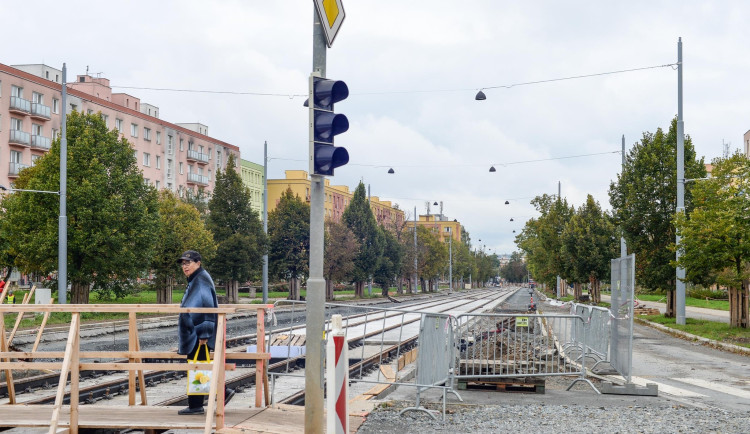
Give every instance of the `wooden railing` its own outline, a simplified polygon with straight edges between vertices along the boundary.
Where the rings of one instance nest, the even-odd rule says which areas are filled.
[[[9,397],[9,406],[17,405],[12,370],[60,370],[59,384],[50,420],[39,420],[37,426],[49,426],[49,433],[55,433],[60,423],[61,414],[64,407],[69,407],[70,415],[68,426],[71,432],[77,432],[79,423],[79,372],[90,370],[128,371],[129,406],[136,406],[136,380],[140,389],[140,406],[147,406],[144,371],[175,371],[206,370],[206,364],[189,363],[184,355],[179,355],[174,352],[141,351],[137,326],[137,314],[213,313],[218,315],[217,334],[212,362],[212,378],[216,380],[211,382],[204,432],[209,433],[224,428],[224,398],[225,371],[235,369],[234,364],[226,364],[226,315],[249,310],[257,310],[257,347],[260,351],[266,347],[264,326],[265,310],[273,306],[260,304],[222,305],[218,308],[181,308],[177,305],[128,305],[105,304],[77,305],[29,305],[30,296],[25,297],[23,304],[2,304],[6,294],[4,290],[0,295],[0,369],[5,371]],[[50,313],[71,313],[71,318],[65,351],[37,351],[44,325],[40,328],[32,352],[16,352],[8,350],[23,313],[43,311],[45,324]],[[129,321],[128,351],[80,351],[81,314],[86,312],[127,313]],[[261,407],[263,398],[268,406],[267,362],[271,354],[264,352],[250,353],[231,353],[231,359],[256,360],[256,386],[255,407]],[[10,336],[6,336],[3,314],[18,313],[16,324]],[[182,359],[184,363],[163,362],[159,363],[143,363],[143,359],[150,358],[165,359]],[[68,375],[70,375],[70,406],[63,406]],[[93,363],[89,359],[117,359],[128,358],[127,362]],[[28,359],[63,359],[56,362],[25,361]],[[31,421],[27,426],[34,426],[35,422]]]

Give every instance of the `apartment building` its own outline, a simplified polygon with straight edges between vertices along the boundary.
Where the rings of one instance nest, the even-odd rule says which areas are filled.
[[[267,204],[269,212],[276,208],[283,193],[289,189],[303,200],[309,203],[311,182],[308,173],[302,170],[287,170],[285,174],[285,179],[268,179],[268,199]],[[324,206],[326,219],[330,219],[336,222],[340,222],[344,211],[349,204],[353,195],[348,186],[330,185],[330,180],[326,177],[324,186],[325,194]],[[388,227],[401,227],[404,223],[404,212],[396,207],[389,201],[384,201],[373,195],[370,199],[370,205],[377,222]]]
[[[265,166],[246,160],[241,160],[240,167],[241,172],[240,173],[243,185],[249,189],[251,196],[251,208],[256,211],[262,216],[264,206],[263,201],[264,167]]]
[[[449,238],[452,238],[454,242],[461,242],[461,224],[455,219],[451,220],[440,212],[436,214],[419,215],[419,220],[415,223],[419,226],[425,227],[439,236],[440,240],[447,243]],[[411,220],[406,223],[406,228],[414,228],[415,222]]]
[[[208,126],[200,123],[173,123],[162,120],[157,106],[141,102],[138,97],[125,93],[113,93],[108,79],[79,74],[67,87],[67,107],[62,107],[62,71],[45,65],[22,65],[8,66],[0,63],[0,185],[12,185],[21,170],[31,165],[49,150],[52,140],[61,133],[61,110],[101,114],[108,128],[115,129],[131,143],[139,166],[146,181],[158,189],[166,188],[183,196],[187,190],[213,190],[216,171],[225,167],[230,153],[240,160],[239,147],[208,136]]]

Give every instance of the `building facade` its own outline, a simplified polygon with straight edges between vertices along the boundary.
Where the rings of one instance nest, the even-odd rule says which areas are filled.
[[[265,173],[263,165],[251,162],[247,160],[241,160],[240,168],[243,185],[249,189],[251,196],[251,208],[259,213],[262,218],[264,205],[263,202],[263,189]]]
[[[461,242],[461,224],[455,219],[451,220],[442,214],[428,214],[426,215],[419,215],[419,220],[415,223],[419,226],[425,227],[437,235],[442,242],[448,242],[449,238],[453,238],[453,242]],[[414,228],[415,222],[410,220],[406,224],[407,228]]]
[[[216,171],[225,168],[229,154],[240,160],[238,147],[208,136],[208,127],[200,123],[182,124],[171,123],[160,119],[159,107],[141,102],[139,98],[125,93],[113,93],[108,79],[81,75],[67,85],[67,107],[62,107],[62,71],[45,65],[25,65],[9,66],[0,64],[0,185],[12,185],[21,170],[32,165],[49,150],[52,142],[61,132],[61,110],[76,111],[89,114],[100,113],[109,129],[116,129],[132,146],[145,181],[159,189],[165,188],[184,196],[187,189],[196,192],[200,189],[209,192],[213,190]]]
[[[302,170],[287,170],[285,174],[285,179],[268,179],[268,199],[267,204],[269,212],[276,208],[283,193],[288,189],[305,201],[309,203],[311,182],[307,172]],[[325,211],[325,218],[336,222],[340,222],[344,211],[349,204],[353,196],[348,186],[330,185],[330,180],[326,177],[324,187],[325,195],[324,207]],[[389,201],[382,201],[373,195],[370,199],[370,206],[378,223],[390,228],[400,228],[404,223],[404,212],[395,206]]]

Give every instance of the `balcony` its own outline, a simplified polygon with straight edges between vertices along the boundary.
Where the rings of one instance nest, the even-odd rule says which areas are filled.
[[[9,137],[9,145],[13,146],[28,147],[30,146],[30,134],[24,131],[11,129]]]
[[[188,150],[187,153],[187,160],[190,161],[194,161],[199,163],[200,164],[208,164],[209,160],[209,155],[193,150]]]
[[[188,173],[187,183],[190,184],[197,184],[207,186],[209,182],[209,180],[207,176],[202,175],[194,173]]]
[[[31,135],[31,147],[40,150],[49,151],[51,146],[51,139],[47,137],[36,135]]]
[[[12,178],[18,177],[19,174],[21,170],[28,168],[29,166],[25,164],[14,162],[10,162],[9,164],[9,168],[8,177],[14,177]]]
[[[9,111],[12,113],[27,115],[31,112],[31,102],[19,97],[11,96],[10,100]]]
[[[50,120],[51,116],[51,110],[49,106],[46,106],[40,103],[31,103],[31,117],[35,119],[44,120]]]

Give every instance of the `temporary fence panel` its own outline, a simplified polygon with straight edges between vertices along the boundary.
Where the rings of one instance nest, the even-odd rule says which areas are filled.
[[[579,356],[587,352],[586,330],[581,316],[570,315],[513,314],[507,313],[485,313],[457,315],[456,345],[458,360],[454,378],[469,381],[486,381],[490,379],[578,375],[572,385],[579,381],[586,382],[596,389],[586,377],[585,360]],[[578,342],[581,346],[568,344]]]
[[[583,328],[586,329],[585,335],[587,339],[587,349],[586,356],[596,361],[592,369],[600,363],[605,363],[609,362],[609,350],[611,330],[612,324],[610,310],[605,308],[575,303],[572,303],[571,314],[583,317],[583,322],[576,325],[576,332],[574,339],[584,337]],[[572,344],[580,348],[583,344],[576,339]]]
[[[610,310],[612,317],[612,327],[610,353],[610,360],[613,367],[630,383],[631,379],[632,361],[634,302],[635,274],[635,254],[611,260],[611,305]]]

